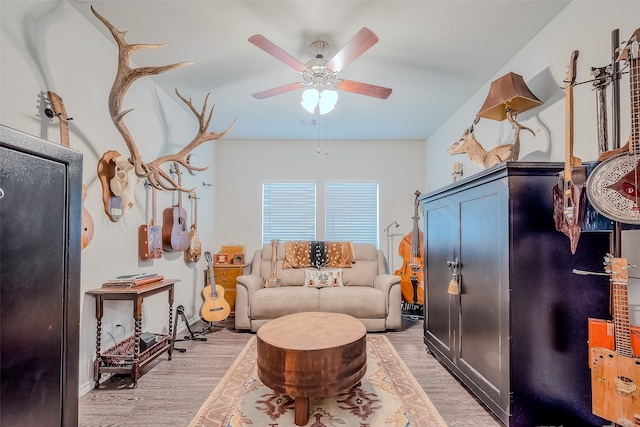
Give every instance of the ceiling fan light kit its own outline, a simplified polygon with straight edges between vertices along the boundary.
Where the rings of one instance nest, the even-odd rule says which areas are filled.
[[[302,97],[301,105],[305,108],[305,110],[312,114],[318,109],[319,114],[323,115],[333,110],[338,100],[338,93],[333,90],[319,90],[315,88],[304,90]]]
[[[336,89],[386,100],[391,93],[392,89],[380,86],[342,79],[337,79],[337,74],[345,67],[361,55],[378,41],[378,37],[368,28],[363,27],[352,39],[329,60],[324,58],[329,49],[329,45],[323,41],[314,41],[309,48],[315,57],[304,64],[259,34],[251,36],[248,41],[297,71],[302,75],[303,82],[293,83],[253,94],[255,98],[262,99],[302,88],[306,88],[302,96],[301,105],[309,112],[313,114],[317,109],[320,115],[331,112],[337,103],[338,95],[337,91],[328,89],[331,85]]]

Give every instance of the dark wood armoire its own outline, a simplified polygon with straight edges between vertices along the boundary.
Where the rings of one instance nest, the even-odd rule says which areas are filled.
[[[563,167],[562,163],[539,163],[509,162],[494,167],[420,197],[423,208],[425,269],[425,301],[424,341],[429,350],[475,394],[507,426],[602,426],[606,421],[591,414],[591,391],[588,346],[588,317],[609,318],[609,285],[607,276],[575,274],[575,270],[603,273],[603,258],[609,248],[609,232],[582,233],[575,256],[571,254],[568,237],[555,229],[553,217],[553,188]],[[453,272],[450,265],[459,262],[460,294],[447,293]]]
[[[79,329],[81,227],[82,221],[82,157],[80,153],[0,125],[0,401],[0,426],[76,426],[78,421]]]

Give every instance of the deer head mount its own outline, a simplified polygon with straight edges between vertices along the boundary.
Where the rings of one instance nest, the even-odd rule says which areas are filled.
[[[508,120],[515,130],[515,138],[513,144],[505,144],[497,146],[487,152],[474,136],[474,127],[478,122],[480,118],[476,117],[472,125],[464,131],[463,135],[453,144],[447,150],[448,154],[467,154],[472,162],[479,165],[483,170],[506,161],[517,161],[519,157],[520,145],[519,133],[522,129],[527,130],[535,135],[534,131],[516,122],[512,112],[508,110],[507,115]]]
[[[119,52],[117,73],[108,100],[110,115],[115,126],[122,136],[130,154],[128,161],[132,164],[136,175],[141,178],[145,178],[154,188],[161,190],[177,190],[190,193],[194,189],[186,189],[173,179],[170,173],[163,170],[161,166],[166,163],[176,162],[189,171],[203,171],[210,167],[197,167],[189,164],[187,157],[189,153],[204,142],[220,139],[228,133],[234,127],[235,121],[225,130],[221,132],[207,132],[213,113],[213,107],[207,112],[207,103],[209,95],[205,98],[201,111],[196,110],[191,99],[187,100],[176,90],[176,94],[180,100],[186,104],[198,120],[199,126],[196,137],[177,153],[161,156],[150,162],[143,161],[142,157],[131,134],[123,120],[125,115],[133,110],[122,111],[122,106],[125,93],[137,79],[147,76],[156,75],[173,69],[192,64],[188,62],[182,62],[169,65],[131,68],[129,64],[131,54],[136,50],[145,49],[152,49],[165,46],[167,44],[130,44],[125,41],[126,31],[119,31],[91,6],[91,11],[109,30],[117,43]]]
[[[512,160],[513,144],[506,144],[495,147],[489,151],[485,150],[482,146],[476,139],[474,133],[474,127],[480,119],[477,116],[474,123],[464,131],[463,135],[453,144],[448,148],[447,152],[452,155],[457,154],[467,154],[472,162],[478,165],[483,169],[488,168],[508,160]]]

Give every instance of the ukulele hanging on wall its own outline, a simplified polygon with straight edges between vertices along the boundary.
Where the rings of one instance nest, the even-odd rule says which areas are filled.
[[[193,221],[190,229],[189,238],[189,244],[188,248],[184,251],[185,260],[188,262],[196,262],[200,259],[201,255],[201,242],[198,235],[197,230],[197,221],[198,199],[195,190],[190,193],[189,198],[191,200],[193,200],[193,207],[192,211],[193,217]]]
[[[69,129],[68,121],[73,119],[68,117],[61,97],[57,93],[50,91],[47,92],[51,109],[46,109],[45,114],[50,118],[57,117],[59,121],[60,133],[60,144],[65,147],[70,148]],[[87,188],[83,183],[82,188],[82,231],[81,248],[84,249],[92,240],[94,232],[94,223],[90,214],[84,205],[87,193]]]
[[[566,102],[565,109],[566,120],[565,137],[565,164],[564,171],[560,173],[557,184],[553,189],[554,210],[553,214],[556,230],[562,232],[569,238],[571,254],[575,254],[580,237],[586,202],[584,188],[587,178],[586,166],[582,166],[582,160],[573,155],[574,137],[574,116],[573,89],[575,85],[577,59],[580,51],[574,50],[571,55],[567,75],[565,91]]]
[[[177,252],[184,251],[189,247],[190,241],[190,234],[187,225],[187,215],[185,210],[182,206],[182,192],[176,189],[177,193],[178,203],[172,207],[164,209],[163,214],[162,239],[163,247],[164,251]],[[180,188],[181,186],[181,174],[177,162],[174,162],[174,170],[178,177],[178,182]]]
[[[156,188],[145,183],[146,188],[151,187],[152,195],[152,215],[150,223],[139,226],[139,243],[140,259],[145,260],[161,258],[162,256],[162,227],[155,224],[156,212]]]

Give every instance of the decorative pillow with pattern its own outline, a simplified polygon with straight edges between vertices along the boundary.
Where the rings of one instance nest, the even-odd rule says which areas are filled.
[[[342,275],[343,273],[341,268],[337,269],[323,269],[319,270],[313,269],[309,269],[305,270],[305,287],[315,287],[315,288],[343,286]]]

